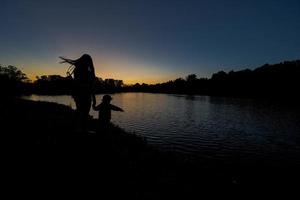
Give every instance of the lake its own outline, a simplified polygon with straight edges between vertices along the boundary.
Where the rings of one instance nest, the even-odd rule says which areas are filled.
[[[263,100],[256,100],[220,97],[198,96],[142,93],[119,93],[111,95],[113,98],[112,103],[124,109],[125,113],[119,112],[113,112],[112,117],[112,122],[128,131],[144,136],[149,143],[165,150],[179,152],[190,156],[194,158],[200,157],[204,157],[212,159],[231,160],[263,160],[267,159],[275,162],[299,162],[300,148],[300,112],[298,107],[280,104]],[[38,101],[43,101],[54,102],[67,105],[75,109],[75,105],[71,96],[51,96],[31,95],[23,98]],[[97,119],[97,113],[91,110],[90,114]],[[97,103],[100,102],[103,95],[97,95]]]

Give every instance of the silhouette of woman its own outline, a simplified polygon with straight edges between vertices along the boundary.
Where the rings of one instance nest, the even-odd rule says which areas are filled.
[[[73,78],[74,84],[72,90],[72,96],[74,100],[76,105],[77,121],[78,121],[77,125],[79,125],[79,129],[83,130],[87,130],[87,124],[92,101],[94,106],[96,103],[93,87],[95,79],[95,74],[93,62],[91,56],[86,53],[79,58],[75,60],[68,59],[63,57],[59,57],[63,60],[59,63],[66,63],[71,64],[67,72],[68,76]]]

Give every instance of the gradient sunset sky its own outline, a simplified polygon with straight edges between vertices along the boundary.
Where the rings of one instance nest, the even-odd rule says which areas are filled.
[[[93,58],[97,76],[104,78],[122,79],[126,83],[144,82],[149,83],[161,82],[196,73],[198,77],[209,77],[215,72],[222,70],[235,70],[258,67],[266,63],[275,63],[287,60],[300,59],[300,0],[294,0],[80,0],[0,0],[0,65],[15,65],[32,78],[38,75],[59,74],[65,76],[68,65],[59,64],[59,56],[75,59],[86,53],[90,54]]]

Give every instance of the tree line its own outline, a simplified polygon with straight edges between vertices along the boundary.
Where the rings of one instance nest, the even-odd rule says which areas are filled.
[[[180,78],[163,83],[151,85],[145,84],[137,84],[125,88],[128,91],[158,92],[165,93],[196,94],[204,95],[225,96],[254,97],[264,97],[269,96],[283,98],[290,96],[297,97],[300,83],[300,60],[296,60],[294,61],[287,61],[272,65],[266,64],[253,70],[247,69],[236,71],[231,71],[227,72],[221,71],[215,73],[209,78],[197,78],[196,74],[191,74],[184,78]]]
[[[74,87],[73,86],[74,82],[72,78],[69,76],[65,77],[58,75],[42,75],[44,76],[36,77],[36,81],[33,82],[32,87],[33,85],[32,91],[37,94],[71,94]],[[97,77],[96,78],[94,83],[94,87],[95,93],[103,93],[120,92],[123,86],[124,85],[123,80],[117,80],[109,78],[110,79],[104,79]]]
[[[193,94],[208,95],[230,96],[249,97],[262,97],[269,96],[281,98],[287,96],[298,97],[297,93],[300,82],[300,59],[293,61],[287,61],[276,64],[266,64],[253,70],[249,69],[228,72],[220,71],[212,75],[211,78],[197,78],[197,74],[191,74],[184,78],[179,78],[162,83],[154,84],[144,84],[124,85],[123,80],[104,79],[97,77],[95,83],[95,93],[102,93],[125,92],[142,92],[165,93]],[[12,66],[5,67],[0,65],[0,82],[2,91],[9,93],[19,93],[54,94],[71,94],[73,81],[70,77],[65,77],[58,75],[44,75],[37,78],[34,82],[30,82],[26,75],[16,67]]]

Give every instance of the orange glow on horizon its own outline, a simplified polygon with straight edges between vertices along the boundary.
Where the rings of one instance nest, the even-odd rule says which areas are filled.
[[[112,73],[107,73],[109,74],[108,76],[104,76],[99,74],[96,74],[96,76],[103,79],[103,80],[113,78],[111,79],[119,80],[123,80],[124,84],[127,85],[133,85],[137,83],[141,84],[145,83],[146,84],[156,84],[166,82],[174,79],[178,77],[171,78],[173,77],[162,77],[156,78],[158,77],[153,78],[145,76],[141,77],[142,76],[136,76],[140,78],[135,78],[137,77],[132,75],[129,77],[122,77],[114,75],[110,74]],[[51,73],[52,69],[51,71],[46,71],[40,70],[42,71],[36,71],[36,73],[32,73],[26,72],[31,70],[22,70],[27,76],[31,81],[35,81],[37,76],[50,75],[59,75],[65,77],[66,77],[66,74],[64,72],[56,73]],[[105,71],[104,73],[101,74],[105,74]]]
[[[145,83],[146,84],[155,84],[162,83],[168,81],[167,79],[163,81],[164,80],[153,80],[149,79],[147,80],[123,80],[125,85],[133,85],[137,83],[141,84]]]
[[[124,84],[127,85],[133,85],[137,83],[141,84],[145,83],[146,84],[156,84],[166,82],[170,80],[174,80],[172,79],[162,79],[158,80],[154,79],[122,79],[114,78],[112,79],[119,80],[123,80]],[[43,76],[41,75],[35,75],[27,74],[27,76],[29,79],[29,80],[33,81],[37,80],[36,77],[39,76]],[[104,80],[107,78],[105,78],[100,77]],[[42,74],[45,75],[51,75],[49,74]],[[60,75],[63,76],[65,75]]]
[[[109,56],[105,57],[100,57],[94,56],[93,60],[95,68],[96,76],[103,79],[103,80],[111,78],[117,80],[123,80],[124,84],[129,85],[140,83],[153,84],[162,83],[180,77],[180,73],[172,71],[166,70],[165,68],[154,63],[146,63],[133,59],[118,57],[119,58]],[[49,60],[45,61],[41,60],[23,60],[23,62],[15,63],[16,67],[21,66],[20,68],[27,76],[30,80],[35,81],[37,76],[50,75],[59,75],[64,77],[66,76],[66,72],[69,66],[68,64],[59,64],[59,58],[55,56]],[[73,59],[77,59],[72,57],[71,57]]]

